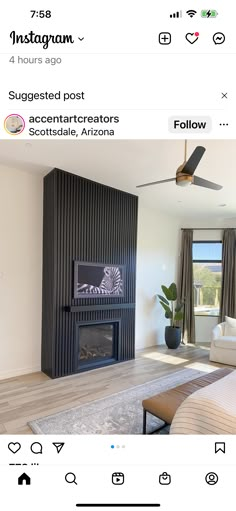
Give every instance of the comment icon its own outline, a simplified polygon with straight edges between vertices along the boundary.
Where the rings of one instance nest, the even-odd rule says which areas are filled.
[[[43,448],[42,444],[38,442],[33,442],[35,443],[32,443],[30,448],[32,452],[32,453],[37,454],[43,454]]]

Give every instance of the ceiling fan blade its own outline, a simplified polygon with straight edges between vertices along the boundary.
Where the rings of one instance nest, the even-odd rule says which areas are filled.
[[[176,181],[176,178],[172,178],[170,179],[169,179],[158,181],[147,183],[141,185],[137,185],[136,188],[139,188],[146,187],[158,184],[174,181]]]
[[[219,190],[223,188],[222,186],[207,180],[201,178],[197,176],[195,176],[194,175],[192,184],[203,187],[208,188],[214,190]]]
[[[190,157],[185,164],[181,171],[183,173],[187,174],[191,176],[193,175],[196,169],[206,150],[203,146],[197,146]]]

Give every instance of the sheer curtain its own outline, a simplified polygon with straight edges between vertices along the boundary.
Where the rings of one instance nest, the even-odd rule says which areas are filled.
[[[182,231],[181,253],[180,258],[179,281],[178,285],[179,295],[180,299],[185,302],[184,311],[184,316],[182,324],[182,339],[184,343],[188,342],[195,343],[195,329],[194,306],[193,278],[192,244],[193,238],[193,229],[187,229]]]
[[[222,278],[221,301],[221,306],[220,313],[221,321],[225,321],[225,316],[236,318],[236,229],[224,229],[223,242],[222,267]]]

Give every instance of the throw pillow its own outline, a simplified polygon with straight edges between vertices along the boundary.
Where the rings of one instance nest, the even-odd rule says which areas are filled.
[[[226,316],[225,317],[225,322],[226,320],[225,329],[224,335],[227,336],[236,336],[236,319]]]

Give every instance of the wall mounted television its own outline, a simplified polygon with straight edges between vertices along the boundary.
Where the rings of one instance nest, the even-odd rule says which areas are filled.
[[[88,262],[74,261],[74,298],[89,298],[124,297],[125,269],[124,265],[93,263]]]

